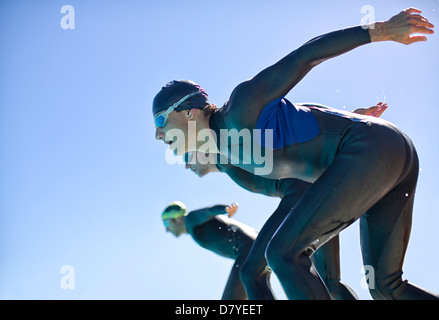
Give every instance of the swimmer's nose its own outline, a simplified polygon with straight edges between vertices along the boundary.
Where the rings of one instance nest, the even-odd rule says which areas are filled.
[[[158,140],[164,140],[165,135],[163,131],[163,128],[158,127],[157,129],[156,127],[155,138]]]

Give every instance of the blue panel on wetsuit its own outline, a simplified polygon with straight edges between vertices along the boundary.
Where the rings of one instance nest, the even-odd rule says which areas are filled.
[[[309,109],[305,107],[294,106],[291,102],[284,98],[278,98],[269,103],[265,106],[258,119],[256,128],[262,130],[261,135],[261,146],[265,147],[265,135],[263,130],[268,129],[273,129],[273,149],[279,149],[292,144],[305,142],[311,140],[320,134],[320,132],[317,120]]]

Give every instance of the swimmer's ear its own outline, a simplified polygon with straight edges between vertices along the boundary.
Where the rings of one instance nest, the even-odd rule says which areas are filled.
[[[185,112],[186,118],[189,120],[193,120],[195,116],[196,112],[197,109],[193,108],[194,109],[186,110]]]

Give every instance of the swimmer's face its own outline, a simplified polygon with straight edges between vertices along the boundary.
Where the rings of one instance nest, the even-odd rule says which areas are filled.
[[[169,114],[166,122],[163,127],[156,127],[156,132],[155,136],[157,140],[162,140],[164,143],[169,145],[170,150],[174,152],[174,154],[178,156],[188,152],[189,151],[196,151],[206,143],[204,141],[200,141],[196,138],[202,126],[198,125],[201,121],[206,119],[203,110],[195,108],[188,110],[174,111]],[[189,144],[189,139],[193,140]]]
[[[169,145],[170,150],[174,152],[175,155],[181,155],[187,152],[186,147],[189,144],[187,143],[188,137],[188,124],[187,115],[188,111],[187,110],[179,112],[174,111],[169,114],[165,124],[163,127],[157,127],[156,130],[155,136],[157,140],[162,140],[164,143]]]
[[[173,218],[164,220],[166,231],[171,233],[176,237],[178,238],[181,234],[187,233],[186,230],[184,219],[184,217],[181,217],[177,218]]]
[[[216,167],[215,163],[216,159],[216,154],[211,154],[205,155],[204,153],[196,152],[189,152],[186,161],[186,169],[190,169],[192,171],[200,177],[202,177],[209,173],[216,170],[215,166]],[[206,164],[202,164],[196,159],[203,159],[203,162],[207,162]]]

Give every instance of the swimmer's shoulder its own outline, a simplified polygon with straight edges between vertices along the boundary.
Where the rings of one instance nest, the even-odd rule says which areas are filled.
[[[184,218],[186,227],[189,233],[189,234],[193,235],[194,229],[202,225],[206,221],[200,221],[198,213],[203,210],[192,210],[194,211],[190,211]]]
[[[232,92],[229,99],[222,108],[222,112],[224,116],[224,120],[230,129],[234,128],[238,130],[245,129],[255,129],[258,118],[264,107],[267,104],[264,99],[257,90],[257,84],[252,80],[248,80],[239,84]]]

